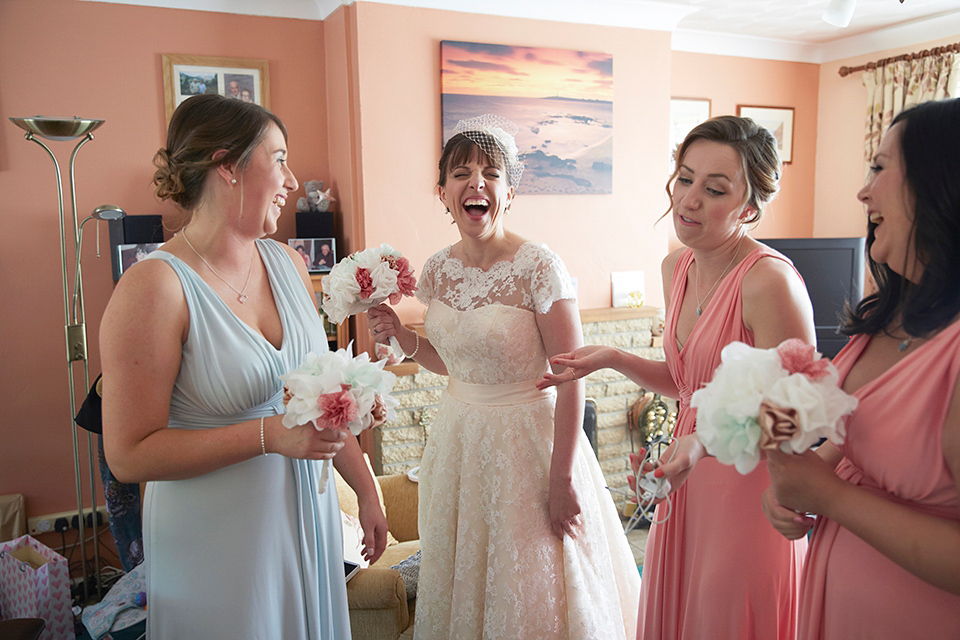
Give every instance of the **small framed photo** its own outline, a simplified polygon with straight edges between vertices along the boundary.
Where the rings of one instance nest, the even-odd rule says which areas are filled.
[[[268,63],[267,59],[231,58],[190,55],[162,54],[165,104],[167,121],[169,121],[176,107],[184,100],[194,95],[211,93],[255,103],[269,109],[269,86]]]
[[[137,244],[120,244],[116,245],[115,263],[117,280],[132,265],[142,260],[148,255],[160,247],[164,243],[141,243]]]
[[[738,116],[750,118],[760,125],[769,130],[777,141],[779,153],[782,163],[792,163],[792,151],[794,120],[794,108],[770,107],[742,105],[738,105]]]
[[[676,152],[688,133],[696,126],[707,120],[711,117],[711,100],[707,99],[685,98],[670,98],[670,127],[669,136],[671,173],[676,164]]]
[[[336,263],[336,247],[334,238],[296,238],[288,240],[288,244],[296,250],[303,257],[309,273],[320,273],[329,272]]]

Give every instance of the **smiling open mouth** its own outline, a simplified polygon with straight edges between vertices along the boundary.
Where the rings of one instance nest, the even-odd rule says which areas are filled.
[[[481,217],[489,211],[490,205],[486,199],[478,198],[473,198],[465,201],[463,206],[466,212],[470,215],[476,217]]]

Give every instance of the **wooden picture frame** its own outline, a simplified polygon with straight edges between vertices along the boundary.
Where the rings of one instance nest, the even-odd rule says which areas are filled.
[[[770,131],[777,141],[781,160],[784,164],[792,163],[793,155],[794,107],[773,107],[746,105],[737,105],[737,116],[750,118]]]
[[[675,155],[680,145],[693,128],[711,117],[712,104],[710,99],[692,98],[670,98],[670,127],[669,136],[670,162],[669,166],[672,173],[676,163]]]
[[[214,57],[194,55],[162,54],[162,62],[166,118],[168,122],[177,106],[189,96],[204,93],[213,93],[253,102],[269,109],[269,78],[268,59]]]

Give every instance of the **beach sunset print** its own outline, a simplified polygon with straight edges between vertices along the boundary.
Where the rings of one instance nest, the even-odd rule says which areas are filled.
[[[458,120],[488,113],[506,117],[520,127],[515,139],[525,168],[518,192],[526,194],[604,194],[612,192],[613,76],[612,55],[568,50],[450,41],[441,42],[441,73],[443,141],[449,139]]]

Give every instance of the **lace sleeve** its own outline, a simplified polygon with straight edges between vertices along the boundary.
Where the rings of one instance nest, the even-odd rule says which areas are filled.
[[[558,255],[551,251],[544,245],[540,245],[536,262],[531,281],[531,289],[533,308],[536,313],[543,314],[547,313],[555,301],[563,299],[576,299],[576,294],[568,272],[564,264]]]
[[[439,258],[440,252],[430,257],[425,264],[418,280],[416,298],[425,305],[429,305],[430,301],[436,296],[436,279],[441,261]]]

